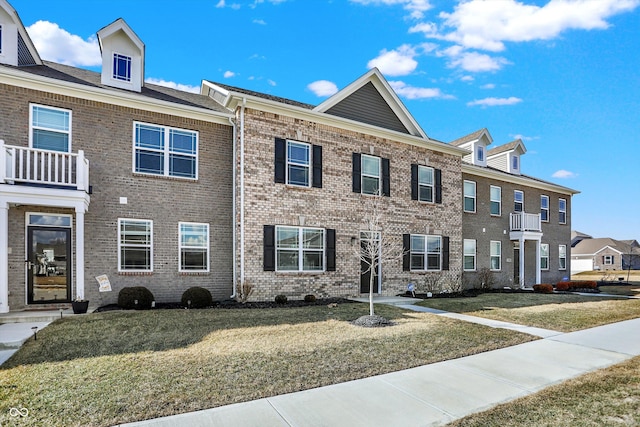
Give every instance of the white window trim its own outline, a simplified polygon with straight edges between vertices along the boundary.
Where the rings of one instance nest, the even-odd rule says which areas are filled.
[[[0,25],[0,56],[4,56],[3,51],[4,42],[3,37],[3,27],[1,23]]]
[[[72,153],[72,110],[62,108],[39,104],[33,103],[29,103],[29,147],[33,149],[33,130],[38,129],[61,133],[66,133],[68,136],[68,149],[67,153]],[[68,113],[69,121],[69,130],[66,132],[58,130],[53,130],[49,128],[33,126],[33,113],[34,107],[38,107],[48,109],[65,112]],[[37,149],[44,151],[51,151],[53,150],[47,150]],[[53,151],[55,152],[62,152],[60,151]]]
[[[26,226],[46,227],[69,228],[73,228],[73,215],[55,213],[41,212],[27,212],[26,215],[26,223],[25,221]],[[69,219],[69,225],[56,225],[32,223],[31,220],[31,216],[36,216],[34,215],[40,216],[44,216],[63,217]]]
[[[484,146],[480,145],[478,146],[477,147],[476,154],[476,158],[478,162],[484,162],[485,156],[484,150]]]
[[[475,181],[465,180],[464,179],[463,186],[463,211],[469,213],[476,213],[477,209],[477,185]],[[464,192],[464,188],[466,183],[474,184],[473,185],[473,196],[467,196]],[[473,210],[466,210],[466,204],[464,199],[469,198],[473,199]]]
[[[382,161],[381,157],[370,155],[365,154],[361,154],[361,172],[360,176],[361,184],[361,194],[367,195],[380,196],[382,195]],[[364,161],[365,157],[369,157],[378,161],[378,169],[379,173],[376,177],[376,175],[365,174],[364,169]],[[378,181],[377,193],[364,193],[364,177],[376,178]]]
[[[425,243],[424,251],[412,251],[410,246],[409,250],[410,262],[410,271],[423,272],[433,272],[442,271],[442,258],[443,254],[442,241],[442,236],[437,235],[433,235],[411,234],[410,239],[416,236],[424,237]],[[438,238],[440,242],[439,246],[440,250],[438,254],[439,256],[439,269],[428,269],[428,256],[436,253],[434,252],[428,252],[428,243],[427,241],[429,237],[434,238]],[[416,254],[420,254],[424,256],[424,264],[422,269],[414,269],[411,265],[411,257],[414,253]],[[412,242],[412,240],[409,241]]]
[[[525,204],[524,195],[524,191],[520,190],[514,190],[514,212],[524,212],[525,210]],[[520,203],[521,203],[522,207],[521,211],[519,211],[515,210],[515,204],[518,203],[519,203],[516,198],[516,194],[518,194],[518,193],[522,195],[521,199],[522,199]]]
[[[544,243],[540,243],[540,262],[541,270],[545,271],[549,271],[550,267],[549,262],[550,255],[549,250],[549,244]],[[546,267],[543,267],[542,259],[546,259]],[[543,247],[546,247],[546,255],[543,254]]]
[[[464,239],[463,241],[463,270],[466,271],[476,271],[477,269],[477,241],[474,239]],[[464,243],[468,241],[473,242],[474,246],[474,253],[472,254],[467,254],[465,251],[465,245]],[[474,268],[470,269],[465,268],[465,264],[464,260],[466,257],[470,257],[472,256],[473,258],[473,267]]]
[[[512,170],[516,171],[519,170],[519,156],[515,155],[512,155],[511,163]]]
[[[567,222],[567,203],[566,199],[562,198],[559,198],[559,224],[566,224]],[[561,221],[561,213],[564,213],[564,221]],[[562,202],[564,202],[564,209],[561,209]]]
[[[132,273],[143,272],[148,273],[154,271],[154,262],[153,227],[153,221],[146,219],[124,218],[118,218],[118,230],[117,234],[118,242],[117,246],[118,256],[118,272],[127,273]],[[129,244],[125,245],[122,244],[122,239],[121,226],[123,221],[147,222],[150,226],[150,240],[149,244],[141,245],[133,245]],[[123,246],[142,247],[149,247],[150,253],[150,258],[149,269],[139,269],[135,270],[131,269],[122,269],[121,249]]]
[[[129,84],[133,85],[133,58],[131,55],[127,55],[113,50],[111,58],[111,79],[120,83]],[[123,57],[128,58],[130,63],[129,75],[129,79],[121,79],[116,77],[117,74],[114,65],[114,60],[116,55]]]
[[[291,273],[295,274],[299,273],[312,274],[323,274],[326,270],[326,229],[324,228],[300,226],[295,226],[281,225],[275,227],[275,271],[281,273]],[[298,270],[278,270],[278,228],[294,228],[298,230],[298,246],[297,250],[298,254]],[[322,231],[322,240],[323,244],[322,253],[322,270],[304,270],[304,266],[303,255],[305,250],[303,247],[303,230],[311,230]],[[315,250],[305,249],[309,252],[320,252],[319,250]],[[295,249],[289,248],[284,248],[283,250],[293,251]]]
[[[548,223],[550,219],[550,211],[549,207],[550,203],[550,199],[549,196],[545,195],[541,195],[540,206],[541,206],[540,211],[541,209],[541,221],[544,222]],[[546,211],[547,215],[546,214],[547,219],[545,220],[542,215],[542,211]],[[546,200],[546,208],[543,207],[543,202],[542,202],[545,198]]]
[[[502,202],[501,204],[502,194],[501,187],[492,185],[490,187],[490,215],[493,216],[497,217],[501,216],[502,212]],[[496,214],[491,213],[491,203],[492,203],[494,202],[498,203],[499,208],[499,212],[500,213]],[[493,200],[491,194],[491,189],[493,188],[497,188],[499,192],[499,196],[500,196],[498,200]]]
[[[197,181],[199,174],[199,131],[195,130],[186,129],[169,126],[143,122],[135,121],[133,123],[132,140],[132,172],[135,174],[153,177],[168,177],[173,179],[177,179],[193,181]],[[164,129],[164,149],[162,149],[164,165],[164,170],[163,174],[159,174],[136,171],[136,151],[139,147],[136,147],[136,125],[148,126],[162,128]],[[169,173],[170,165],[170,154],[172,153],[170,150],[170,131],[172,130],[195,133],[196,141],[195,154],[178,153],[178,154],[193,157],[195,160],[195,177],[189,177],[172,175]],[[147,151],[162,152],[159,150],[148,148],[143,148],[143,150]]]
[[[304,142],[293,140],[286,140],[286,144],[285,149],[286,150],[285,157],[286,161],[285,168],[285,181],[286,185],[294,186],[297,187],[308,188],[312,187],[313,173],[313,149],[312,144]],[[308,172],[308,185],[302,185],[289,182],[289,165],[291,164],[299,167],[303,165],[294,163],[290,163],[289,158],[289,143],[293,143],[307,146],[309,153],[309,162],[307,166]]]
[[[559,270],[564,271],[568,268],[566,268],[567,262],[567,249],[566,251],[567,245],[559,245],[559,250],[558,254],[559,258]],[[563,258],[564,260],[564,267],[561,267],[562,263],[560,262]],[[561,248],[564,248],[564,257],[562,256],[562,252]]]
[[[184,273],[197,273],[210,272],[210,228],[208,223],[182,222],[178,222],[178,268],[179,272]],[[205,226],[206,230],[206,246],[192,246],[182,245],[182,235],[181,226],[184,225],[188,225]],[[197,250],[206,249],[206,269],[182,269],[182,249],[199,249]]]
[[[606,265],[614,265],[614,255],[604,255],[603,258],[603,264]]]
[[[421,165],[418,165],[418,200],[425,203],[435,203],[435,168]],[[420,175],[420,171],[421,167],[423,169],[427,169],[431,170],[432,184],[422,184],[419,179]],[[420,187],[430,187],[431,189],[432,200],[422,200],[420,197],[421,192],[420,191]]]
[[[490,241],[490,270],[493,271],[501,271],[502,263],[501,254],[502,256],[502,242],[500,241],[492,241],[494,240]],[[497,255],[491,254],[492,244],[498,243],[498,248],[499,250]],[[492,268],[492,266],[491,259],[495,257],[499,258],[498,259],[498,268],[496,269]]]

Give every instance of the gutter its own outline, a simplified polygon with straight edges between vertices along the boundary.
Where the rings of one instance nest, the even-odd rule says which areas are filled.
[[[244,205],[245,199],[245,185],[244,181],[245,173],[244,163],[245,159],[244,138],[244,132],[246,99],[244,96],[242,100],[240,122],[240,281],[242,284],[245,280],[245,249],[244,245],[245,239],[245,219],[244,221],[245,209]]]
[[[232,127],[233,155],[232,166],[233,170],[232,177],[232,248],[233,257],[232,255],[233,262],[232,269],[232,293],[230,298],[235,299],[237,286],[237,265],[236,261],[237,241],[236,243],[237,235],[237,224],[236,217],[237,213],[236,200],[236,192],[237,170],[235,166],[237,151],[237,144],[236,140],[237,136],[237,128],[236,124],[232,118],[229,118],[229,122]]]

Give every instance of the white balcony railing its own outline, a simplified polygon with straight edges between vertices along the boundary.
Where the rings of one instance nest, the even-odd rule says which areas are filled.
[[[526,231],[541,232],[541,214],[530,214],[523,212],[510,213],[510,231]]]
[[[81,149],[76,153],[68,153],[35,149],[24,147],[5,145],[3,140],[0,140],[0,184],[19,184],[40,185],[60,187],[67,187],[87,192],[89,188],[89,163]]]

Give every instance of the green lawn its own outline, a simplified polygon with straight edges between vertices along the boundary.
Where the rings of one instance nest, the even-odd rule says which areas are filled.
[[[520,324],[565,332],[573,331],[640,317],[640,299],[631,300],[614,297],[584,296],[569,294],[507,293],[485,293],[476,297],[460,298],[433,298],[422,301],[418,305],[454,312]]]
[[[20,420],[20,426],[105,426],[208,408],[322,386],[464,356],[529,341],[534,337],[510,331],[490,328],[423,313],[407,312],[395,307],[377,306],[376,312],[396,322],[396,326],[385,328],[358,328],[349,322],[368,313],[368,304],[341,304],[334,308],[323,306],[245,310],[241,309],[173,310],[98,313],[59,320],[39,332],[37,341],[29,340],[0,370],[0,426],[15,425],[16,421],[9,416],[9,407],[23,407],[29,409],[29,416]]]

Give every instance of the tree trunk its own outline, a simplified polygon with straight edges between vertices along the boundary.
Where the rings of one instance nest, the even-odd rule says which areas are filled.
[[[374,263],[372,263],[371,268],[372,266],[370,273],[370,288],[369,297],[370,311],[370,315],[373,316],[374,314],[373,289],[374,291],[374,278],[376,269]]]

